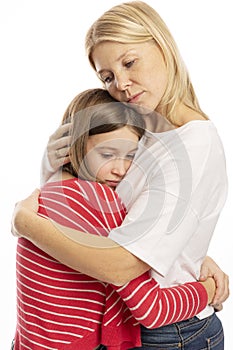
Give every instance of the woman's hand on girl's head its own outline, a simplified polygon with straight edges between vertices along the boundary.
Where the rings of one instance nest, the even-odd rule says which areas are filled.
[[[36,214],[37,214],[38,208],[38,198],[40,193],[40,189],[35,189],[27,198],[16,203],[15,207],[13,211],[12,219],[11,224],[11,231],[14,236],[19,237],[24,234],[24,217],[27,213]]]
[[[69,134],[72,123],[66,123],[59,126],[57,130],[50,136],[44,155],[42,160],[41,173],[41,183],[43,184],[63,165],[69,163],[70,159],[69,158],[69,149],[71,141],[71,137]]]
[[[69,156],[68,158],[70,144],[71,140],[71,136],[69,134],[70,129],[72,124],[71,123],[67,123],[62,125],[50,136],[49,141],[47,145],[47,152],[50,165],[55,171],[61,166],[69,162]]]

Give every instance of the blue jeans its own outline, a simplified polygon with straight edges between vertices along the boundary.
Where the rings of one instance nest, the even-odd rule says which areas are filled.
[[[172,350],[224,350],[224,335],[221,321],[219,319],[214,312],[214,314],[200,321],[196,316],[190,319],[155,329],[147,329],[142,326],[141,329],[142,347],[133,348],[132,350]]]

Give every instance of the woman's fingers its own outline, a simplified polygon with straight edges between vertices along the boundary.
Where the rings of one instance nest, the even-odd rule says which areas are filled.
[[[51,141],[56,140],[62,137],[63,135],[68,134],[69,134],[72,126],[72,123],[65,123],[67,124],[63,124],[59,126],[56,130],[50,137],[50,139]]]
[[[58,149],[65,148],[65,147],[69,147],[71,142],[71,136],[64,136],[57,139],[50,139],[48,143],[47,148],[48,152],[52,152]]]
[[[215,296],[213,300],[213,306],[216,308],[228,299],[230,293],[229,288],[229,276],[226,274],[221,270],[220,271],[220,272],[214,274],[213,276],[215,280],[217,288],[216,291]]]
[[[228,298],[230,293],[229,288],[229,278],[227,274],[223,271],[219,267],[214,260],[207,256],[204,261],[201,267],[200,277],[200,281],[204,281],[205,279],[209,277],[213,277],[215,281],[216,287],[216,291],[212,304],[213,306],[217,306],[216,308],[224,302],[225,302],[227,298]]]
[[[61,125],[49,139],[49,141],[47,147],[47,157],[51,168],[56,172],[62,165],[66,164],[70,161],[69,158],[69,152],[71,140],[71,136],[66,134],[69,133],[71,127],[71,123]]]

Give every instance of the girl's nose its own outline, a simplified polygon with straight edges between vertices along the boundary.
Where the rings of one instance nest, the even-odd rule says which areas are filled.
[[[112,170],[112,174],[113,173],[119,176],[123,177],[126,173],[129,167],[131,162],[128,160],[121,158],[117,158],[114,162]]]

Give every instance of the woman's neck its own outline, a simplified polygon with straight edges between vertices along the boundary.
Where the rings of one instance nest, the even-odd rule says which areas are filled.
[[[144,118],[147,130],[153,132],[153,133],[157,133],[167,131],[175,128],[175,126],[171,123],[165,117],[160,114],[156,112],[153,112],[153,113],[146,115]]]
[[[171,118],[173,122],[171,122],[165,117],[165,113],[161,113],[161,114],[156,111],[155,111],[144,116],[145,123],[146,125],[146,129],[152,132],[162,132],[177,128],[193,120],[208,120],[201,113],[201,112],[196,111],[189,107],[181,103],[174,109],[173,117]]]
[[[207,120],[201,113],[201,112],[196,111],[189,107],[183,104],[179,104],[175,110],[174,113],[174,122],[178,127],[183,125],[191,121],[196,120]]]

